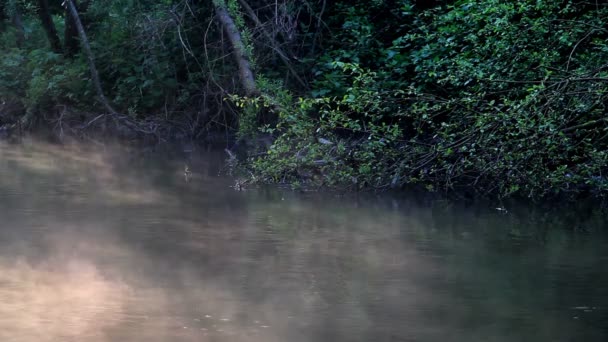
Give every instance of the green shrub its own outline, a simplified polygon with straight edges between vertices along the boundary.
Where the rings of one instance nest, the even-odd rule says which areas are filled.
[[[353,8],[343,20],[343,25],[365,32],[366,44],[359,44],[348,31],[335,37],[336,48],[324,55],[315,69],[315,88],[310,99],[301,100],[281,114],[276,142],[267,154],[253,162],[253,167],[265,180],[280,181],[303,179],[313,183],[370,188],[398,187],[418,184],[432,190],[475,189],[484,194],[541,197],[559,194],[573,195],[592,192],[603,195],[607,189],[608,127],[605,117],[608,88],[608,71],[604,64],[608,58],[607,31],[602,23],[608,20],[608,9],[577,6],[572,2],[549,2],[527,1],[515,2],[466,0],[416,13],[407,0],[391,13],[403,19],[387,22],[393,26],[379,28],[368,25],[369,12]],[[381,41],[380,30],[398,32],[391,42]]]

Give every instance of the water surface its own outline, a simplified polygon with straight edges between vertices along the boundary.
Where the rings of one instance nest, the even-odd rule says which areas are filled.
[[[57,146],[28,142],[21,146],[0,145],[0,341],[61,341],[413,341],[606,341],[608,337],[608,240],[605,220],[597,210],[555,210],[514,207],[505,212],[483,205],[474,206],[418,199],[305,193],[270,188],[235,191],[231,178],[223,175],[222,152],[165,153],[94,146]],[[186,164],[192,174],[183,174]]]

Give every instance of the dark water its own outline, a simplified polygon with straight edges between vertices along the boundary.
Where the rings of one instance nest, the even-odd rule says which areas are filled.
[[[102,149],[98,146],[74,148],[27,143],[23,146],[0,146],[0,341],[333,341],[608,341],[608,240],[603,216],[597,210],[509,208],[507,213],[487,206],[467,207],[460,204],[409,198],[360,198],[327,194],[299,194],[276,189],[233,190],[233,180],[219,176],[223,154],[196,152],[190,161],[178,153],[171,157],[138,151]],[[184,168],[186,161],[192,173],[189,182],[185,179]]]

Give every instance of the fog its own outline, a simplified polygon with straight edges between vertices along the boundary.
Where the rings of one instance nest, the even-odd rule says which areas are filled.
[[[57,341],[380,341],[555,340],[557,326],[561,337],[595,340],[605,335],[603,321],[608,297],[606,290],[592,285],[603,274],[599,256],[606,256],[606,238],[599,232],[592,238],[569,235],[566,230],[545,228],[558,223],[529,212],[529,222],[519,215],[460,207],[441,202],[430,205],[417,200],[368,199],[328,194],[301,194],[275,188],[253,188],[235,192],[232,179],[221,175],[223,154],[203,151],[191,156],[171,149],[151,151],[107,145],[50,145],[31,141],[19,146],[0,145],[0,341]],[[596,215],[586,215],[585,222],[596,227],[604,222]],[[185,164],[193,173],[187,180],[184,175]]]

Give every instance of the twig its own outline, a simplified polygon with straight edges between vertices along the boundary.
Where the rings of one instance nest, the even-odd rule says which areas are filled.
[[[584,123],[566,128],[561,131],[564,133],[566,133],[582,128],[595,125],[604,122],[608,122],[608,118],[602,118],[600,119],[592,120]]]
[[[591,29],[586,35],[575,44],[570,53],[568,59],[566,67],[566,71],[570,70],[569,69],[569,66],[573,55],[576,49],[579,45],[580,43],[586,39],[593,33],[597,30],[595,29]]]
[[[261,22],[251,7],[243,0],[238,1],[245,10],[249,16],[260,29],[265,38],[269,41],[272,47],[277,53],[282,61],[289,70],[293,75],[294,77],[302,87],[307,87],[306,83],[300,78],[295,70],[291,64],[285,53],[276,42],[276,40],[270,35]]]

